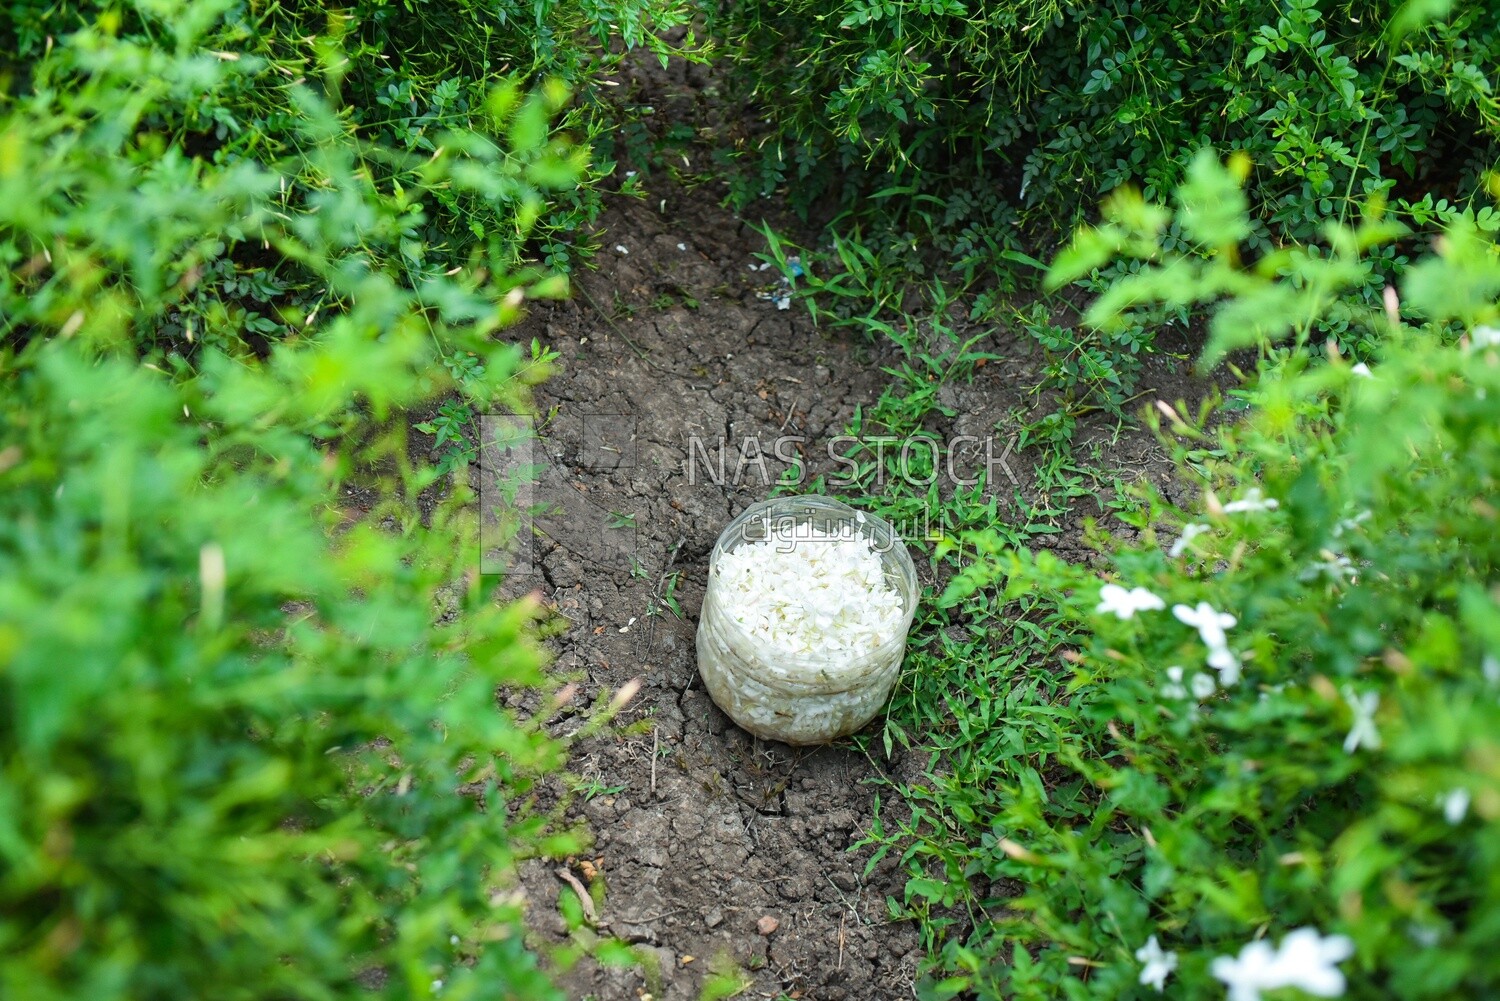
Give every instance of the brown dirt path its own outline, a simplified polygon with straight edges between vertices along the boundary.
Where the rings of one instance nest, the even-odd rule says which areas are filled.
[[[720,209],[656,204],[626,203],[611,210],[599,272],[582,276],[573,301],[535,313],[518,334],[539,336],[562,354],[564,370],[537,393],[541,411],[558,408],[542,439],[549,460],[591,502],[597,521],[577,515],[540,554],[542,595],[573,623],[556,641],[557,671],[580,682],[576,722],[563,722],[560,733],[578,728],[594,695],[642,678],[642,692],[616,721],[642,732],[585,739],[577,748],[571,769],[594,787],[577,797],[577,811],[593,835],[606,891],[600,916],[616,936],[651,949],[659,970],[608,970],[586,963],[566,979],[570,997],[617,1001],[652,993],[660,1001],[697,998],[711,970],[740,970],[754,979],[744,997],[796,996],[821,1001],[909,997],[919,951],[913,929],[886,920],[885,896],[902,892],[890,860],[865,879],[865,856],[846,851],[869,825],[876,790],[863,782],[876,770],[859,752],[846,748],[796,749],[755,740],[732,725],[710,701],[696,675],[693,639],[710,547],[727,520],[771,489],[754,463],[733,483],[745,438],[770,446],[779,434],[802,434],[821,449],[886,382],[867,345],[847,335],[816,330],[802,309],[781,311],[755,295],[773,274],[750,269],[761,238]],[[564,934],[555,903],[562,886],[548,866],[525,874],[533,921],[545,939]],[[700,436],[716,461],[719,441],[730,442],[723,485],[711,482],[700,462],[687,474],[690,438]],[[683,616],[647,612],[673,573]],[[773,483],[787,465],[767,455],[766,471]]]

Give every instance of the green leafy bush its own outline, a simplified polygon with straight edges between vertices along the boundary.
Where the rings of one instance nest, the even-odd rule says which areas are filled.
[[[434,127],[435,150],[417,152],[365,132],[336,95],[373,55],[310,41],[305,73],[288,77],[256,54],[218,47],[249,10],[221,4],[153,2],[126,7],[40,44],[0,107],[0,968],[0,996],[33,999],[426,997],[556,997],[526,952],[511,883],[515,858],[564,846],[528,805],[535,776],[561,765],[561,748],[495,704],[495,687],[541,683],[530,604],[504,605],[478,576],[477,518],[468,481],[410,465],[406,426],[391,417],[461,383],[467,396],[524,412],[528,387],[546,374],[546,354],[495,339],[528,298],[565,288],[536,270],[513,270],[506,241],[473,242],[453,268],[435,269],[420,235],[454,198],[485,206],[523,241],[553,195],[577,182],[584,154],[550,133],[563,93],[501,84],[469,115]],[[276,90],[275,139],[204,124],[262,87]],[[8,33],[64,8],[7,7]],[[412,499],[425,490],[437,503],[419,516]]]
[[[1500,247],[1461,223],[1409,275],[1387,314],[1382,348],[1368,363],[1311,365],[1306,351],[1268,351],[1259,379],[1231,396],[1249,411],[1237,420],[1211,402],[1195,413],[1163,403],[1150,412],[1189,489],[1167,494],[1145,481],[1128,511],[1129,542],[1096,527],[1099,560],[1084,566],[980,537],[982,556],[944,594],[952,631],[988,638],[994,652],[919,682],[940,707],[933,743],[947,750],[932,780],[913,790],[914,820],[880,839],[903,846],[913,870],[906,911],[922,916],[939,961],[927,997],[1149,997],[1164,984],[1169,997],[1292,997],[1296,986],[1323,996],[1440,998],[1494,994],[1500,969],[1492,944],[1500,918],[1500,886],[1492,876],[1500,848],[1500,695],[1500,339]],[[1246,271],[1167,254],[1100,314],[1181,282],[1218,282],[1222,332],[1253,312],[1266,320],[1258,336],[1296,325],[1316,303],[1321,277]],[[1230,203],[1219,217],[1178,215],[1214,246],[1232,247],[1249,229]],[[1341,253],[1377,239],[1367,221],[1362,231],[1331,229]],[[1233,189],[1228,171],[1200,162],[1198,184]],[[1450,322],[1466,333],[1452,344]]]
[[[193,169],[231,169],[248,161],[270,166],[280,211],[316,201],[325,187],[323,134],[301,130],[303,93],[310,78],[338,116],[344,144],[379,191],[398,204],[427,160],[465,152],[443,144],[453,134],[481,143],[497,139],[491,96],[498,87],[552,83],[557,123],[532,115],[516,122],[527,150],[540,146],[543,132],[572,133],[585,183],[518,191],[503,173],[489,182],[430,188],[419,216],[407,210],[399,225],[366,248],[375,264],[414,288],[456,267],[469,268],[483,255],[512,270],[521,262],[546,259],[551,269],[566,271],[587,248],[584,231],[600,211],[598,180],[611,172],[612,107],[604,100],[604,75],[617,66],[626,47],[647,45],[665,58],[672,50],[660,35],[688,19],[686,3],[647,4],[636,0],[568,0],[540,3],[447,0],[413,5],[370,0],[334,9],[294,0],[263,5],[221,0],[183,5],[175,0],[147,0],[121,5],[83,1],[10,4],[0,24],[0,79],[8,79],[12,101],[43,100],[88,78],[92,92],[129,86],[136,92],[115,132],[106,137],[125,158],[146,163],[175,146]],[[295,330],[280,314],[291,307],[303,315],[321,306],[325,291],[288,266],[262,263],[252,236],[231,230],[199,254],[198,296],[185,296],[161,337],[180,336],[208,299],[233,298],[240,324],[257,343]],[[193,62],[165,63],[185,46],[196,50]],[[54,126],[71,129],[70,108],[57,108]],[[157,251],[168,256],[179,248],[165,242]]]
[[[1377,192],[1430,217],[1462,210],[1473,196],[1479,174],[1496,162],[1500,115],[1492,72],[1500,56],[1500,9],[1479,1],[1354,4],[1317,0],[1239,3],[1214,0],[1075,2],[1024,0],[982,4],[955,0],[726,0],[711,25],[738,57],[740,90],[770,122],[766,129],[747,128],[739,144],[755,165],[739,186],[741,200],[782,190],[797,206],[815,206],[834,189],[877,243],[913,250],[936,248],[970,278],[1003,263],[1018,217],[1069,225],[1102,194],[1129,182],[1155,198],[1174,190],[1188,156],[1202,147],[1244,151],[1255,165],[1253,250],[1314,235],[1324,219],[1339,216]]]
[[[302,437],[259,429],[268,402],[298,387],[297,358],[269,373],[242,372],[232,390],[208,393],[118,360],[97,362],[58,342],[0,364],[0,793],[0,993],[13,998],[330,998],[370,996],[355,977],[375,968],[386,973],[384,997],[428,996],[442,979],[445,996],[553,997],[522,947],[518,908],[504,902],[515,853],[538,851],[539,819],[506,813],[525,799],[530,776],[559,764],[559,748],[495,707],[494,685],[539,683],[540,649],[531,639],[532,609],[496,604],[461,576],[477,562],[471,522],[445,510],[429,529],[392,534],[362,522],[332,540],[347,461]],[[434,627],[439,600],[465,611],[460,620]]]

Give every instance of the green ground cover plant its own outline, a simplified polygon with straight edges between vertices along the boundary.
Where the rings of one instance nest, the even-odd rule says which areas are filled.
[[[1098,558],[1073,565],[1005,534],[971,536],[981,556],[947,586],[937,624],[916,652],[909,726],[932,733],[933,777],[904,791],[913,813],[896,831],[877,825],[866,841],[901,853],[913,875],[895,912],[920,917],[936,960],[923,997],[1151,997],[1290,997],[1485,996],[1500,979],[1490,944],[1500,908],[1493,872],[1500,791],[1495,735],[1500,696],[1495,488],[1500,469],[1496,394],[1500,387],[1500,248],[1472,223],[1452,224],[1381,309],[1349,321],[1382,328],[1379,350],[1355,364],[1336,348],[1294,340],[1316,310],[1336,308],[1338,282],[1360,282],[1367,249],[1404,236],[1372,208],[1357,226],[1328,228],[1329,248],[1245,268],[1232,251],[1249,227],[1235,198],[1237,174],[1206,158],[1193,166],[1194,186],[1217,190],[1218,214],[1194,214],[1189,191],[1175,220],[1221,249],[1209,259],[1161,249],[1171,212],[1140,200],[1113,209],[1111,226],[1132,217],[1139,242],[1115,243],[1090,230],[1060,260],[1053,280],[1064,281],[1087,257],[1131,246],[1150,262],[1093,312],[1104,323],[1132,304],[1167,298],[1217,301],[1212,351],[1254,342],[1262,361],[1244,387],[1195,409],[1163,402],[1148,412],[1191,491],[1175,504],[1147,481],[1117,511],[1138,541],[1117,541],[1103,520],[1091,530]]]

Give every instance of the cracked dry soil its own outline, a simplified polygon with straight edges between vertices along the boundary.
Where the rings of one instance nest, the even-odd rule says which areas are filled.
[[[578,740],[570,769],[587,784],[569,809],[594,840],[576,878],[604,880],[600,928],[642,948],[646,964],[612,969],[586,960],[562,977],[569,998],[614,1001],[697,999],[711,971],[733,969],[750,979],[742,997],[846,1001],[888,1001],[911,997],[921,951],[915,927],[888,918],[886,896],[901,897],[904,881],[893,852],[865,873],[872,849],[849,850],[870,827],[880,773],[899,782],[920,779],[927,761],[910,753],[875,761],[846,745],[799,749],[753,739],[714,706],[696,674],[694,636],[711,547],[726,522],[770,491],[758,465],[748,463],[735,483],[740,457],[762,449],[770,484],[789,466],[770,453],[779,434],[804,435],[808,478],[834,471],[826,447],[886,386],[887,349],[847,330],[818,329],[800,307],[782,311],[758,297],[775,273],[751,270],[762,237],[701,194],[672,190],[665,201],[616,203],[603,222],[607,242],[597,271],[577,277],[574,299],[535,311],[517,333],[541,338],[561,353],[561,370],[537,393],[540,412],[557,408],[539,443],[551,476],[572,492],[569,516],[538,544],[533,585],[571,624],[553,643],[556,672],[579,683],[578,693],[551,725],[562,735],[582,727],[591,700],[639,678],[643,687],[616,723],[645,722],[631,737],[611,732]],[[954,417],[934,420],[939,435],[1003,433],[1011,407],[1027,407],[1042,361],[1030,343],[999,329],[980,348],[1001,356],[967,385],[943,388]],[[555,864],[534,863],[522,871],[533,933],[541,945],[565,940]],[[1105,426],[1092,430],[1119,470],[1164,478],[1163,457],[1149,437],[1117,437]],[[1068,515],[1052,545],[1080,559],[1081,518],[1092,510]],[[724,483],[707,474],[692,437],[701,438],[714,465],[720,440],[729,442]],[[674,573],[682,616],[649,607]],[[1008,460],[1024,492],[1029,471],[1024,454]],[[1170,360],[1163,358],[1156,383],[1179,383]],[[935,583],[919,558],[925,586]]]
[[[616,206],[605,223],[608,245],[599,272],[581,276],[573,301],[536,312],[519,334],[537,334],[562,355],[562,370],[538,392],[538,410],[557,409],[540,442],[548,465],[585,499],[536,553],[544,596],[572,625],[554,640],[557,671],[581,683],[576,707],[639,676],[643,689],[615,722],[650,721],[646,732],[629,737],[608,734],[580,741],[570,769],[591,784],[592,794],[575,797],[606,887],[599,917],[611,933],[648,951],[655,968],[605,969],[587,961],[563,978],[570,998],[696,1000],[710,972],[734,968],[754,980],[742,997],[856,999],[909,997],[920,954],[914,928],[888,922],[884,897],[902,887],[890,861],[864,877],[865,857],[846,851],[870,823],[875,790],[862,783],[875,769],[858,751],[840,747],[797,749],[755,740],[732,724],[711,702],[695,672],[694,631],[712,545],[723,526],[749,504],[764,497],[787,464],[768,454],[733,481],[746,438],[769,451],[778,435],[805,435],[812,473],[829,438],[842,433],[856,406],[872,404],[886,380],[870,347],[856,339],[815,329],[805,314],[755,298],[773,273],[750,270],[761,238],[719,209],[661,212],[655,200]],[[532,925],[544,940],[563,938],[554,866],[537,865],[523,873]],[[724,484],[715,483],[690,444],[696,435],[716,469],[720,441],[728,442]],[[652,602],[673,573],[682,618]],[[582,714],[560,722],[561,733],[583,724]]]

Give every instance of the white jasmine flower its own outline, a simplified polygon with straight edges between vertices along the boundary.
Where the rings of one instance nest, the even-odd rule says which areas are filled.
[[[1167,979],[1178,966],[1178,958],[1176,952],[1162,950],[1155,935],[1151,935],[1143,947],[1135,951],[1135,958],[1144,965],[1139,976],[1139,984],[1152,986],[1156,991],[1161,992]]]
[[[1173,606],[1173,614],[1180,621],[1198,630],[1201,639],[1209,651],[1207,661],[1209,665],[1220,672],[1222,683],[1226,686],[1236,684],[1240,676],[1240,663],[1238,657],[1228,648],[1225,630],[1235,625],[1237,620],[1233,615],[1218,612],[1206,602],[1199,602],[1196,608],[1181,604]]]
[[[1279,509],[1279,501],[1273,498],[1264,498],[1259,488],[1250,488],[1243,497],[1224,505],[1223,509],[1225,513],[1241,513],[1260,512]]]
[[[1272,990],[1279,986],[1275,977],[1276,952],[1268,942],[1258,940],[1247,943],[1236,957],[1220,956],[1214,959],[1210,968],[1212,975],[1225,983],[1228,989],[1228,1001],[1260,1001],[1262,991]]]
[[[1102,586],[1100,593],[1100,602],[1095,610],[1097,614],[1112,613],[1122,620],[1132,618],[1138,611],[1159,610],[1166,608],[1163,600],[1145,588],[1137,587],[1128,590],[1114,583],[1107,583]]]
[[[1409,926],[1408,932],[1411,939],[1419,945],[1427,948],[1431,948],[1437,945],[1441,938],[1441,929],[1433,926],[1414,924]]]
[[[1212,695],[1217,689],[1214,679],[1206,673],[1200,672],[1195,673],[1185,686],[1184,684],[1185,672],[1181,666],[1175,665],[1166,668],[1167,683],[1162,686],[1161,691],[1162,695],[1174,699],[1186,699],[1190,692],[1195,699],[1202,700]]]
[[[1182,604],[1175,605],[1172,610],[1175,617],[1180,621],[1198,630],[1204,643],[1210,647],[1224,646],[1227,641],[1225,630],[1234,626],[1238,621],[1233,615],[1219,612],[1206,602],[1200,601],[1195,608]]]
[[[1372,511],[1365,510],[1350,518],[1340,520],[1335,526],[1332,532],[1334,538],[1342,537],[1347,532],[1351,532],[1357,529],[1360,524],[1372,517]]]
[[[1322,576],[1326,576],[1336,583],[1341,583],[1346,579],[1353,579],[1356,572],[1352,562],[1348,557],[1324,550],[1322,560],[1309,566],[1299,573],[1299,580],[1310,581]]]
[[[1481,326],[1475,328],[1470,334],[1471,345],[1476,348],[1500,346],[1500,328]]]
[[[1281,976],[1283,985],[1297,988],[1316,997],[1337,997],[1343,994],[1346,986],[1344,974],[1334,965],[1349,958],[1354,952],[1353,942],[1344,935],[1322,936],[1315,928],[1305,927],[1290,932],[1282,939],[1277,958],[1277,971]]]
[[[1208,665],[1220,672],[1220,679],[1226,687],[1237,684],[1240,677],[1240,662],[1238,656],[1225,645],[1210,647],[1207,659]]]
[[[1374,723],[1374,716],[1379,704],[1379,694],[1373,691],[1360,694],[1350,685],[1345,685],[1342,691],[1343,696],[1353,712],[1354,721],[1343,745],[1345,753],[1352,753],[1362,746],[1372,750],[1377,749],[1381,746],[1381,741]]]
[[[1344,992],[1346,985],[1344,974],[1335,965],[1353,955],[1353,942],[1345,936],[1336,935],[1324,937],[1314,928],[1306,927],[1289,933],[1282,939],[1279,949],[1273,949],[1266,941],[1254,941],[1244,946],[1237,957],[1219,956],[1212,962],[1211,973],[1227,985],[1229,1001],[1260,1001],[1262,992],[1292,987],[1317,997],[1340,997]]]
[[[1340,580],[1353,577],[1355,573],[1352,562],[1347,556],[1329,553],[1327,561],[1323,566],[1323,572]]]
[[[1357,376],[1369,379],[1374,377],[1367,364],[1362,361],[1351,366],[1351,373]]]
[[[1169,557],[1174,558],[1181,556],[1191,544],[1194,538],[1211,530],[1210,525],[1199,523],[1188,523],[1183,526],[1182,533],[1170,548],[1168,553]]]
[[[1456,825],[1462,822],[1467,813],[1471,799],[1471,795],[1467,789],[1460,787],[1454,789],[1447,793],[1442,802],[1444,817],[1450,825]]]
[[[1174,665],[1166,668],[1166,673],[1169,680],[1167,684],[1162,687],[1162,694],[1170,698],[1179,699],[1185,699],[1187,695],[1187,690],[1183,685],[1184,669],[1180,666]]]

